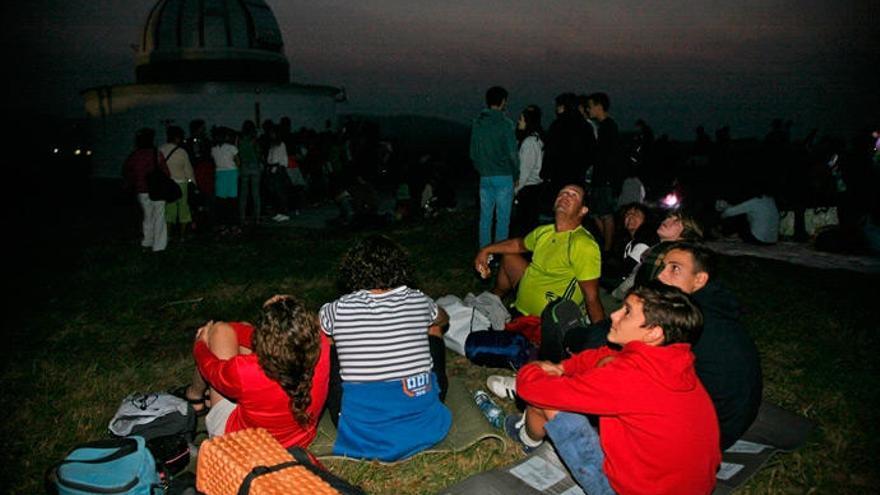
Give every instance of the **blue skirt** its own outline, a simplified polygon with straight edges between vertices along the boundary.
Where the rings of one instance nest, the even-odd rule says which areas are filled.
[[[238,198],[238,177],[239,173],[237,169],[229,169],[227,170],[219,170],[215,172],[215,196],[218,198]]]
[[[438,443],[445,438],[451,426],[452,419],[450,411],[439,400],[436,376],[432,373],[422,373],[400,380],[377,382],[344,382],[337,437],[332,454],[365,459],[376,459],[389,462],[409,457]]]

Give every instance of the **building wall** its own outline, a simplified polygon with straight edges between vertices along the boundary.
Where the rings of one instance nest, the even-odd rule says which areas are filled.
[[[216,125],[239,129],[245,119],[256,120],[258,103],[260,120],[271,119],[276,122],[283,116],[290,117],[294,131],[303,126],[321,130],[328,119],[336,126],[336,101],[331,91],[291,85],[257,87],[239,84],[212,83],[190,86],[160,85],[135,85],[94,88],[83,92],[88,120],[87,131],[93,152],[92,159],[94,175],[100,177],[117,177],[121,175],[122,164],[133,148],[134,135],[138,128],[151,127],[157,131],[157,145],[163,143],[165,138],[164,128],[168,125],[178,125],[188,133],[190,121],[197,118],[203,119],[209,128]]]

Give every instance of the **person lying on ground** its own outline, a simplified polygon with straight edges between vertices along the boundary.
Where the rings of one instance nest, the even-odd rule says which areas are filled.
[[[522,368],[517,375],[517,393],[527,404],[524,415],[508,416],[505,427],[509,436],[524,445],[524,450],[535,448],[547,437],[579,485],[589,494],[707,494],[712,492],[721,458],[718,428],[711,400],[696,374],[690,345],[699,335],[702,324],[700,311],[687,295],[678,289],[657,282],[631,290],[622,307],[612,314],[608,341],[622,347],[619,351],[606,346],[581,352],[558,364],[545,361],[531,363]],[[599,434],[590,424],[586,414],[598,416]]]
[[[523,238],[514,238],[489,245],[479,250],[474,260],[474,268],[486,279],[490,274],[489,255],[501,256],[494,288],[492,292],[502,298],[512,290],[516,289],[516,297],[512,308],[521,314],[539,316],[549,302],[559,299],[570,299],[579,304],[584,303],[587,315],[592,322],[604,319],[605,315],[599,296],[599,279],[601,272],[601,255],[598,245],[593,237],[581,224],[587,212],[585,188],[574,183],[563,187],[556,196],[554,206],[555,222],[536,228]],[[522,255],[531,252],[531,262]]]
[[[344,256],[340,265],[340,282],[349,293],[321,307],[319,317],[323,331],[333,342],[334,359],[331,374],[331,390],[328,408],[332,419],[338,426],[338,434],[333,450],[334,454],[357,458],[393,461],[411,456],[440,442],[446,435],[451,425],[451,413],[440,401],[446,390],[445,353],[441,329],[449,318],[426,294],[410,287],[410,272],[406,253],[398,244],[384,236],[374,235],[358,241]]]
[[[205,419],[209,437],[249,428],[263,427],[285,447],[297,446],[308,447],[316,437],[318,421],[327,396],[330,361],[329,341],[319,330],[316,317],[292,296],[276,295],[265,302],[256,325],[237,322],[209,322],[198,330],[193,351],[197,367],[192,384],[179,391],[198,411],[206,409],[205,394],[210,396],[210,408]]]

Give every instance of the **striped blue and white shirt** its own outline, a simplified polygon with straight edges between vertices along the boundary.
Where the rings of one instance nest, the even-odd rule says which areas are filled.
[[[430,372],[432,368],[427,332],[430,325],[437,317],[438,309],[433,300],[418,290],[403,286],[378,294],[362,290],[351,293],[321,307],[319,317],[324,333],[333,338],[339,357],[341,378],[345,381],[359,382],[384,381],[402,379],[418,373]]]

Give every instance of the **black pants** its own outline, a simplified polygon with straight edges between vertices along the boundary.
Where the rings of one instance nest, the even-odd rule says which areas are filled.
[[[338,420],[341,409],[342,392],[343,392],[338,355],[335,346],[331,346],[331,363],[328,395],[325,406],[334,425],[338,427]],[[443,338],[429,335],[429,346],[433,364],[433,372],[435,373],[440,390],[439,395],[441,402],[445,402],[445,399],[448,388],[448,378],[446,374],[446,351]]]

